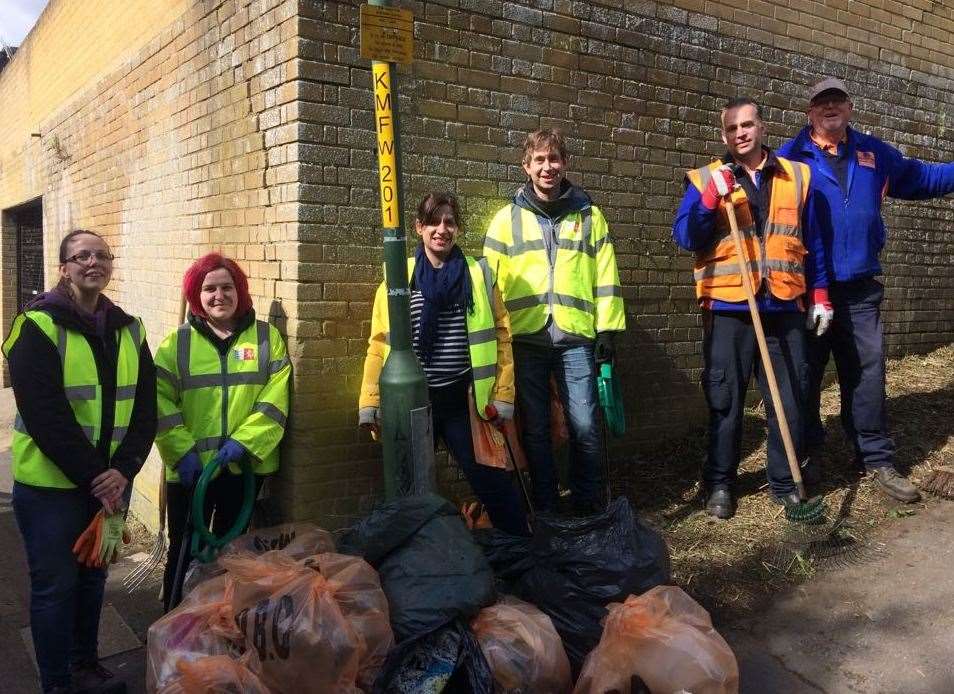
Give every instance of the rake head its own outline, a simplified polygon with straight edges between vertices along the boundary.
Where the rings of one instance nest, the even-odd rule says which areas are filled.
[[[811,525],[818,525],[826,522],[828,508],[823,496],[818,496],[811,499],[794,504],[785,504],[785,516],[790,522]]]
[[[936,496],[954,501],[954,467],[950,466],[939,466],[930,471],[921,482],[919,486],[924,491]]]
[[[127,575],[122,582],[128,593],[133,593],[162,562],[167,551],[166,541],[163,534],[160,540],[155,543],[149,557]]]

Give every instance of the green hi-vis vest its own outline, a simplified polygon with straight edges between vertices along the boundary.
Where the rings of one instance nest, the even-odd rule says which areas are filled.
[[[491,222],[484,243],[484,254],[497,273],[497,278],[509,313],[513,335],[532,334],[544,328],[550,315],[562,331],[591,339],[600,331],[625,331],[624,305],[615,254],[605,218],[596,206],[568,214],[553,232],[556,242],[554,258],[549,257],[543,234],[547,233],[533,213],[515,204],[510,204],[499,211]]]
[[[10,333],[3,345],[3,354],[7,356],[19,337],[25,321],[33,321],[56,347],[61,361],[65,394],[77,421],[93,446],[97,447],[100,443],[103,402],[102,388],[93,352],[84,334],[59,326],[48,313],[37,310],[19,314],[15,319]],[[112,438],[110,444],[110,455],[114,454],[125,436],[131,420],[139,375],[140,352],[144,337],[144,329],[138,318],[120,330]],[[29,433],[18,412],[14,424],[12,447],[12,465],[14,480],[25,484],[42,487],[65,489],[75,488],[57,465],[43,454]]]
[[[465,256],[470,276],[474,308],[472,312],[465,311],[473,386],[476,408],[481,417],[486,417],[485,409],[492,399],[492,393],[496,378],[497,354],[496,324],[493,311],[494,297],[494,279],[486,260]],[[387,335],[388,316],[386,297],[382,305],[384,309],[382,316],[384,324],[382,331]],[[412,279],[415,267],[415,258],[411,256],[408,260],[408,275]],[[389,353],[389,344],[386,344],[383,358],[385,362]]]
[[[155,355],[157,378],[158,432],[155,441],[165,465],[166,479],[173,483],[179,480],[175,466],[182,457],[194,448],[204,465],[211,461],[226,439],[231,438],[241,444],[251,456],[256,474],[268,474],[277,470],[279,463],[278,445],[284,435],[289,406],[289,380],[291,369],[284,341],[276,329],[266,322],[257,320],[236,337],[230,348],[224,355],[208,340],[186,322],[163,340]],[[240,467],[233,462],[228,468],[236,475]]]

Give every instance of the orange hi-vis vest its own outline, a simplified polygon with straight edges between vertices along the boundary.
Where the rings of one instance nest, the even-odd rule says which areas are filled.
[[[807,165],[777,157],[778,165],[773,179],[771,197],[762,238],[757,235],[753,215],[745,192],[739,185],[731,194],[746,256],[745,264],[757,293],[764,280],[768,292],[782,300],[795,300],[806,292],[804,261],[807,251],[802,241],[801,219],[810,184],[810,171]],[[701,300],[709,299],[740,303],[746,300],[740,267],[724,203],[720,203],[713,242],[709,247],[696,253],[694,272],[697,297]],[[716,169],[723,164],[720,160],[686,173],[689,180],[702,194]]]

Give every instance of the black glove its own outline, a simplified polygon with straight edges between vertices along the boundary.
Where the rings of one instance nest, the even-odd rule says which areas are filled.
[[[600,364],[612,361],[615,353],[614,344],[614,334],[610,332],[597,333],[594,352],[596,364]]]

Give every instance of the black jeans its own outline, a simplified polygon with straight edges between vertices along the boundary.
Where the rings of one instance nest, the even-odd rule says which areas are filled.
[[[808,352],[810,375],[806,437],[809,445],[815,446],[823,444],[825,434],[819,413],[821,385],[830,354],[834,356],[840,390],[842,424],[848,438],[853,443],[858,463],[870,468],[893,465],[895,445],[888,433],[885,400],[885,358],[880,307],[884,292],[883,285],[872,277],[852,282],[834,283],[828,289],[834,309],[834,319],[829,330],[821,337],[809,335]]]
[[[169,540],[169,550],[163,579],[164,583],[163,597],[164,609],[168,612],[179,555],[186,526],[186,520],[191,503],[191,495],[188,488],[177,482],[166,482],[167,522]],[[206,518],[212,517],[212,533],[218,536],[224,535],[237,520],[244,500],[242,475],[226,472],[221,474],[208,485],[204,505]],[[186,555],[183,572],[187,570],[191,558],[191,534],[185,546]],[[255,494],[256,498],[264,481],[264,476],[256,475]]]
[[[703,347],[705,364],[702,386],[710,409],[708,455],[702,474],[707,490],[720,485],[733,486],[740,461],[743,416],[745,397],[751,375],[756,374],[764,402],[768,421],[767,474],[772,493],[776,495],[786,494],[795,490],[779,429],[776,415],[761,362],[751,317],[747,312],[707,312],[704,316],[705,338]],[[802,448],[802,414],[808,377],[805,350],[805,315],[799,313],[762,313],[761,318],[786,418],[796,452],[800,457]]]
[[[443,440],[453,458],[461,468],[473,491],[485,507],[493,525],[507,533],[526,535],[529,529],[522,500],[518,494],[510,471],[478,464],[474,456],[468,405],[468,395],[469,377],[447,386],[429,389],[435,444],[439,436]]]

